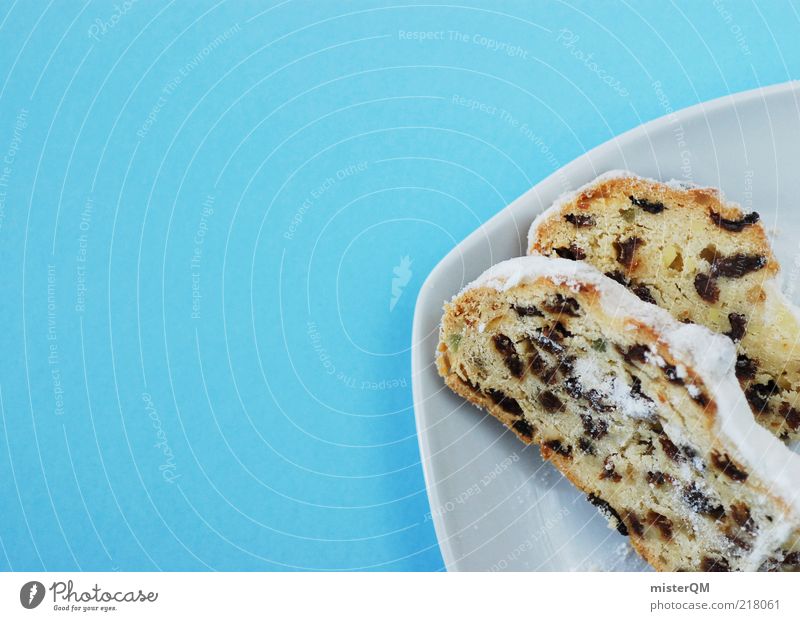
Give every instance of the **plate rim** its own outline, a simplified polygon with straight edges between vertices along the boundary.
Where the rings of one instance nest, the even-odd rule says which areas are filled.
[[[680,122],[687,122],[691,118],[712,113],[718,110],[736,106],[755,99],[765,99],[782,95],[788,92],[794,92],[795,103],[800,111],[800,79],[783,82],[724,95],[671,112],[634,127],[601,143],[580,155],[539,181],[475,229],[445,255],[428,274],[420,288],[415,302],[411,340],[412,398],[417,439],[426,491],[430,507],[440,506],[442,500],[436,485],[433,485],[432,450],[430,446],[430,434],[424,432],[421,420],[424,400],[419,376],[430,361],[431,352],[423,353],[421,344],[424,340],[424,329],[421,308],[432,303],[429,299],[432,294],[430,284],[460,250],[462,246],[469,245],[477,236],[486,236],[487,232],[497,227],[505,212],[536,195],[540,187],[550,183],[558,176],[567,176],[585,160],[590,160],[609,149],[615,149],[639,136],[660,130],[663,126]],[[447,571],[459,571],[458,561],[450,544],[444,517],[431,510],[432,521],[438,545]],[[529,214],[530,220],[547,207],[541,205],[540,210]]]

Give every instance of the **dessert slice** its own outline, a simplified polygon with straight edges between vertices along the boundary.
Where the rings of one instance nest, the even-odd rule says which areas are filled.
[[[697,323],[724,334],[738,346],[736,372],[751,408],[759,422],[782,439],[800,439],[800,322],[794,308],[780,292],[777,276],[779,268],[757,213],[744,214],[737,206],[724,202],[718,190],[683,186],[675,182],[666,184],[640,178],[626,172],[611,172],[563,198],[536,219],[529,232],[529,253],[586,261],[633,291],[640,298],[669,310],[680,321]]]
[[[645,559],[659,570],[726,570],[800,569],[800,493],[800,458],[755,422],[734,374],[735,350],[729,339],[699,326],[678,323],[668,312],[642,300],[586,263],[534,256],[510,260],[493,267],[445,306],[436,365],[450,389],[491,413],[527,443],[537,442],[544,457],[552,462],[614,521]]]

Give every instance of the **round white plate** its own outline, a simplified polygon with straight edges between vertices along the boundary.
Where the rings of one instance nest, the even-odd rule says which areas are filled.
[[[414,316],[412,366],[414,405],[422,460],[434,525],[446,566],[450,570],[519,570],[548,571],[648,569],[626,542],[553,467],[542,461],[536,448],[526,447],[494,419],[452,394],[437,375],[434,362],[442,304],[493,263],[525,253],[527,229],[536,215],[564,192],[579,187],[601,173],[620,168],[660,180],[677,179],[721,188],[729,199],[739,202],[746,211],[758,210],[768,231],[774,232],[772,243],[783,266],[785,291],[797,303],[800,286],[800,221],[800,83],[794,82],[724,97],[665,116],[628,132],[588,152],[534,187],[461,242],[432,271],[420,291]]]

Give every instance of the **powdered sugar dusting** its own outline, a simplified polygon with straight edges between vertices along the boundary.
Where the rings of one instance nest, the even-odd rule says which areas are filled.
[[[673,358],[698,377],[717,406],[717,415],[714,419],[718,435],[726,437],[735,454],[731,455],[757,474],[760,479],[768,483],[773,494],[780,495],[800,516],[800,458],[755,421],[733,371],[736,359],[735,347],[728,338],[695,324],[681,324],[665,310],[641,300],[625,288],[586,263],[542,256],[526,256],[496,264],[464,289],[491,287],[503,292],[517,285],[545,279],[578,292],[579,285],[591,285],[597,290],[602,309],[609,317],[649,327],[668,348]]]
[[[655,412],[653,403],[635,394],[631,385],[611,373],[604,373],[595,359],[587,356],[577,359],[575,363],[575,371],[581,385],[585,390],[597,390],[602,397],[608,397],[610,404],[615,406],[624,415],[632,418],[647,419],[652,418]]]

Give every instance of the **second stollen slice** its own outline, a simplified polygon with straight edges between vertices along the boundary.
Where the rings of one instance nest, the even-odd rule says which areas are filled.
[[[534,221],[529,233],[529,253],[588,262],[635,293],[641,299],[663,307],[680,321],[698,323],[726,336],[738,346],[736,373],[758,422],[783,439],[800,439],[800,323],[797,312],[781,293],[777,278],[779,267],[757,213],[744,213],[735,205],[724,201],[719,190],[648,180],[621,170],[606,174],[569,195],[564,196]]]

